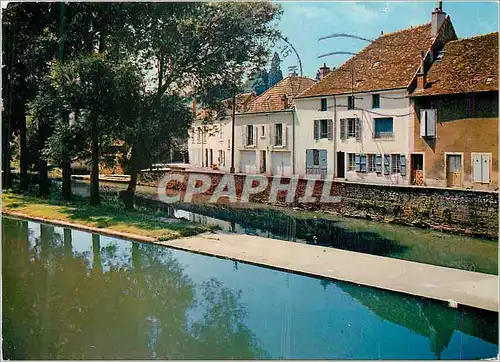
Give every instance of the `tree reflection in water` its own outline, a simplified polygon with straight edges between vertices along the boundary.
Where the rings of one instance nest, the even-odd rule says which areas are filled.
[[[214,279],[198,287],[187,277],[169,249],[150,245],[133,243],[129,259],[123,259],[115,246],[101,247],[99,235],[92,235],[93,257],[72,250],[73,235],[68,229],[61,235],[49,226],[43,225],[34,246],[30,245],[28,222],[3,217],[3,358],[10,359],[196,359],[202,358],[223,359],[250,359],[266,357],[266,353],[258,344],[254,335],[242,322],[246,312],[239,295]],[[200,305],[204,311],[201,319],[188,323],[189,310]],[[197,301],[196,288],[201,288],[200,297]],[[39,254],[36,245],[41,245]]]

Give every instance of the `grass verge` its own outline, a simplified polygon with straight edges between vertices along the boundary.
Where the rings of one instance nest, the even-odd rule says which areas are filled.
[[[112,198],[103,198],[101,205],[92,207],[85,199],[77,198],[70,202],[44,199],[32,196],[25,196],[4,191],[2,195],[2,210],[19,213],[28,216],[69,222],[92,227],[101,228],[156,238],[161,241],[194,235],[204,232],[213,231],[214,227],[193,223],[189,221],[175,219],[162,221],[160,217],[164,214],[158,214],[152,210],[143,208],[129,212],[124,211],[120,203]]]

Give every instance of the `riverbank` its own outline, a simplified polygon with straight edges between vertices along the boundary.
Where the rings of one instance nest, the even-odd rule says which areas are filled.
[[[52,223],[60,222],[60,225],[80,228],[84,225],[89,231],[98,232],[104,230],[111,232],[123,233],[124,237],[130,237],[130,235],[138,235],[155,240],[165,240],[195,235],[215,229],[208,225],[197,224],[184,220],[163,217],[150,209],[144,208],[135,211],[125,212],[121,204],[110,199],[103,198],[102,204],[98,206],[90,206],[86,200],[78,198],[71,202],[67,202],[60,200],[49,200],[36,197],[3,192],[2,197],[2,214],[20,217],[31,218],[37,221]]]

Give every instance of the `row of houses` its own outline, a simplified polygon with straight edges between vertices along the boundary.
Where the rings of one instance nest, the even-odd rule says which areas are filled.
[[[465,39],[458,39],[450,19],[439,5],[432,14],[430,23],[380,36],[337,69],[331,70],[325,65],[319,69],[319,81],[292,74],[258,97],[252,94],[238,95],[234,127],[234,171],[240,173],[306,177],[313,174],[325,178],[358,182],[494,189],[498,189],[498,32]],[[205,125],[199,118],[193,125],[188,146],[190,163],[195,166],[231,171],[232,137],[232,117],[228,116]],[[233,106],[226,100],[228,108]]]

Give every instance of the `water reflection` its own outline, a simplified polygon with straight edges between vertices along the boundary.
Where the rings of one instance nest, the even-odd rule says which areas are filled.
[[[3,218],[3,343],[4,359],[233,359],[237,358],[366,359],[433,359],[485,358],[497,355],[498,314],[472,310],[453,310],[431,301],[344,283],[316,279],[236,262],[65,229],[7,218]]]
[[[71,250],[71,232],[56,233],[53,227],[42,225],[34,247],[29,246],[28,222],[4,218],[2,223],[3,239],[3,343],[4,359],[131,359],[154,358],[168,359],[187,358],[196,359],[208,356],[225,359],[265,357],[265,351],[257,345],[254,336],[242,322],[246,310],[239,301],[238,294],[226,288],[215,279],[201,285],[205,297],[200,301],[195,299],[195,287],[168,249],[132,243],[130,260],[123,262],[117,247],[100,248],[100,235],[92,235],[92,266],[84,254]],[[202,318],[189,325],[187,316],[196,303],[201,303],[205,312]],[[102,270],[104,262],[110,266],[107,271]],[[39,256],[36,249],[39,244],[41,248]]]

